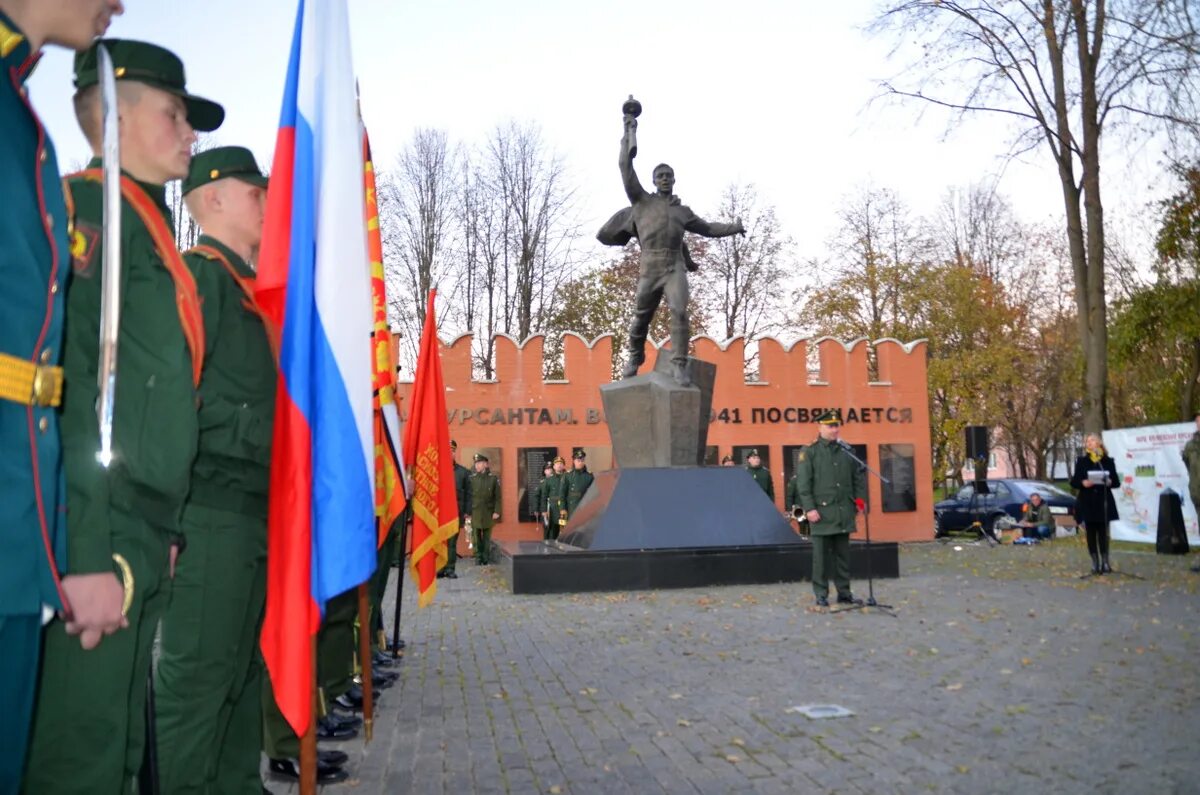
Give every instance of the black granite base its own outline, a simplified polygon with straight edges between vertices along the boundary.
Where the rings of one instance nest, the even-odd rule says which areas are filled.
[[[538,594],[636,590],[796,582],[810,579],[812,547],[808,541],[770,545],[591,551],[555,542],[539,541],[493,541],[493,558],[501,568],[514,594]],[[871,574],[878,579],[898,578],[899,574],[898,547],[895,542],[877,542],[870,545]],[[868,550],[866,542],[851,543],[851,577],[857,581],[867,577]]]

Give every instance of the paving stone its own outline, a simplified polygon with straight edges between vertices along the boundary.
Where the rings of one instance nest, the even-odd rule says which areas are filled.
[[[838,614],[809,612],[811,596],[801,584],[552,596],[512,596],[497,571],[462,562],[458,581],[444,581],[434,605],[418,611],[411,582],[405,585],[401,635],[409,642],[397,684],[380,698],[374,741],[339,744],[350,755],[355,793],[539,793],[922,792],[1187,792],[1200,780],[1200,755],[1194,754],[1200,693],[1199,577],[1186,571],[1190,561],[1118,550],[1113,565],[1144,577],[1078,579],[1087,558],[1080,542],[1068,539],[1032,548],[926,544],[901,547],[901,579],[877,582],[876,597],[896,607],[896,617],[869,610]],[[854,711],[854,717],[813,721],[785,710],[803,703],[838,703]],[[274,793],[295,792],[294,785],[270,781]]]

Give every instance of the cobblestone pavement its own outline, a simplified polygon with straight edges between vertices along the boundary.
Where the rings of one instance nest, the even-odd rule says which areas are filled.
[[[1080,580],[1087,554],[1076,538],[1034,547],[922,544],[901,548],[901,579],[877,582],[876,597],[896,607],[896,617],[870,611],[814,612],[809,584],[556,596],[512,596],[497,569],[460,565],[458,581],[440,580],[436,604],[418,611],[407,582],[401,634],[409,642],[400,683],[381,695],[374,742],[341,744],[351,756],[352,779],[327,792],[446,793],[859,793],[1200,792],[1200,640],[1198,618],[1200,575],[1187,572],[1190,560],[1129,551],[1115,553],[1113,566],[1146,579],[1113,576]],[[790,710],[795,705],[835,703],[854,711],[851,717],[813,721]],[[283,783],[267,782],[276,792],[295,791]],[[867,583],[854,583],[857,595],[866,596]]]

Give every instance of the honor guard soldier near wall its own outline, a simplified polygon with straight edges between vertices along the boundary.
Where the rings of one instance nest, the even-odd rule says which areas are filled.
[[[762,466],[762,460],[756,448],[748,452],[746,463],[746,470],[768,497],[774,502],[773,482],[769,471]]]
[[[726,454],[726,455],[722,457],[720,464],[724,467],[732,467],[737,465],[734,459],[731,455]]]
[[[549,540],[556,540],[559,536],[566,523],[565,489],[566,483],[565,460],[559,455],[553,459],[553,477],[546,487],[546,491],[549,514]]]
[[[1195,416],[1196,430],[1192,437],[1185,445],[1181,454],[1188,471],[1189,495],[1199,515],[1200,513],[1200,413]]]
[[[797,475],[795,474],[787,482],[785,488],[785,518],[794,519],[797,523],[798,530],[801,535],[808,535],[809,531],[808,521],[805,517],[805,512],[801,505],[799,496]]]
[[[59,581],[60,566],[67,564],[58,415],[63,383],[61,362],[65,287],[70,264],[67,214],[55,148],[29,102],[24,85],[47,44],[82,50],[107,29],[111,16],[123,12],[121,1],[95,0],[74,3],[69,13],[50,3],[0,0],[0,142],[0,184],[5,206],[0,215],[0,391],[0,511],[0,679],[0,702],[6,709],[0,732],[0,795],[15,793],[20,785],[36,688],[43,614],[65,609],[61,586],[73,610],[73,632],[85,631],[89,645],[122,625],[119,601],[107,614],[89,601],[87,592],[73,591],[79,581]]]
[[[856,603],[850,589],[850,535],[856,528],[855,515],[865,509],[865,479],[859,466],[848,455],[840,438],[841,413],[834,408],[818,415],[819,438],[797,456],[796,487],[798,499],[808,521],[813,546],[812,561],[812,583],[817,606],[828,607],[828,573],[832,568],[838,603]]]
[[[488,457],[480,452],[474,456],[474,473],[471,477],[471,519],[475,558],[478,565],[489,565],[491,561],[491,535],[494,524],[500,518],[501,508],[501,490],[498,477],[490,471]]]
[[[459,463],[458,456],[458,447],[456,441],[451,440],[450,445],[453,461],[453,470],[459,522],[459,527],[463,527],[466,517],[470,512],[470,504],[471,488],[470,483],[471,471]],[[447,548],[448,557],[446,565],[438,572],[437,577],[456,579],[457,545],[460,533],[456,532],[447,542]]]
[[[564,476],[564,483],[562,487],[565,504],[565,513],[564,518],[568,519],[572,516],[595,479],[593,475],[586,467],[586,453],[582,450],[576,450],[573,455],[573,470]]]
[[[197,391],[205,349],[203,324],[195,280],[175,246],[164,183],[186,177],[196,130],[216,130],[225,115],[220,105],[187,94],[183,64],[162,47],[137,41],[105,40],[116,78],[121,170],[120,250],[121,292],[120,313],[120,357],[116,373],[111,465],[102,464],[97,385],[103,270],[119,263],[102,262],[101,231],[119,218],[102,216],[102,109],[97,44],[75,57],[75,114],[96,158],[68,181],[74,204],[73,275],[67,297],[62,434],[67,491],[68,567],[72,575],[90,578],[96,584],[91,603],[99,609],[120,611],[128,593],[127,625],[88,652],[70,635],[71,621],[55,623],[46,630],[45,653],[24,790],[31,793],[131,792],[143,760],[146,685],[155,633],[170,596],[174,561],[184,542],[179,521],[190,486],[198,438]]]
[[[156,701],[160,785],[164,792],[258,793],[262,722],[260,688],[263,669],[257,650],[266,594],[267,501],[276,375],[271,339],[254,298],[254,262],[261,241],[267,182],[249,150],[239,147],[220,147],[196,154],[181,189],[189,212],[203,232],[197,245],[183,256],[197,282],[204,319],[205,337],[204,371],[200,387],[199,448],[181,524],[190,548],[177,565],[171,601],[162,621],[161,652],[157,668]]]
[[[554,475],[553,463],[547,462],[544,468],[543,479],[539,484],[535,493],[536,509],[536,516],[543,529],[543,540],[549,540],[551,536],[549,515],[548,490]]]

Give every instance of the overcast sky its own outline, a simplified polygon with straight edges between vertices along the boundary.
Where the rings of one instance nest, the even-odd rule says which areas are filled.
[[[712,215],[722,188],[732,182],[755,182],[762,201],[775,205],[785,231],[796,239],[801,256],[818,256],[836,224],[836,209],[844,197],[866,186],[894,188],[918,212],[931,212],[946,188],[999,177],[999,187],[1026,220],[1061,219],[1061,193],[1043,149],[1006,166],[1000,158],[1009,133],[995,117],[982,117],[948,135],[945,115],[914,105],[871,104],[879,81],[901,68],[885,60],[890,41],[869,38],[861,29],[878,5],[872,0],[825,2],[809,0],[606,0],[444,0],[437,2],[349,0],[353,45],[365,117],[377,160],[384,169],[418,127],[443,128],[454,141],[481,142],[496,124],[512,119],[539,123],[547,141],[562,157],[577,184],[577,214],[589,233],[626,202],[616,165],[623,101],[631,92],[642,102],[637,167],[646,185],[652,165],[665,160],[676,169],[676,192],[699,213]],[[264,164],[271,161],[296,0],[126,0],[127,13],[114,21],[108,36],[148,40],[170,48],[184,59],[190,91],[220,101],[227,110],[225,125],[215,134],[218,143],[248,145]],[[50,50],[31,82],[32,98],[55,140],[64,170],[90,156],[70,110],[70,54]],[[1107,203],[1115,225],[1143,234],[1158,153],[1147,148],[1133,153],[1106,151]],[[610,254],[594,243],[596,258]]]

